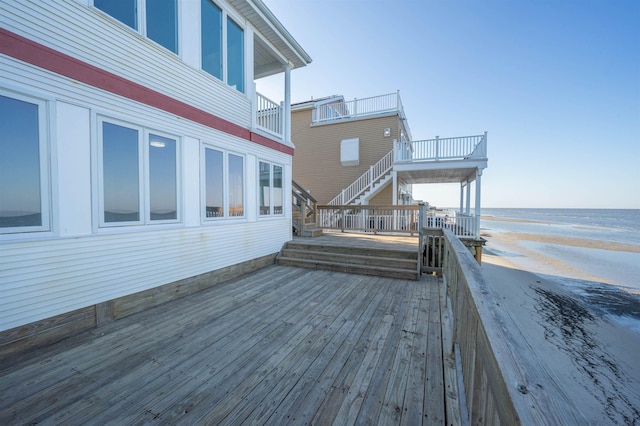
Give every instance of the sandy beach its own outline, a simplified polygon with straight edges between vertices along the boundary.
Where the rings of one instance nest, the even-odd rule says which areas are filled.
[[[568,410],[575,413],[576,423],[600,425],[607,424],[633,425],[640,424],[640,364],[637,360],[640,352],[640,331],[611,318],[626,318],[640,322],[640,297],[631,289],[627,291],[606,283],[602,278],[560,261],[552,256],[527,248],[526,241],[637,253],[640,247],[630,245],[547,235],[485,232],[483,236],[487,239],[482,268],[485,277],[495,290],[495,294],[512,326],[511,335],[520,342],[515,346],[529,348],[527,352],[517,355],[527,359],[527,365],[534,366],[531,376],[540,391],[563,396],[573,404]]]

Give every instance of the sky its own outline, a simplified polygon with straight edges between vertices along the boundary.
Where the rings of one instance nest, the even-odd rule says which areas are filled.
[[[337,94],[349,99],[381,95],[399,90],[414,140],[483,134],[487,130],[489,165],[482,177],[482,207],[565,208],[640,208],[640,0],[262,0],[313,59],[309,66],[291,72],[292,103]],[[459,184],[446,186],[422,185],[414,187],[414,196],[440,206],[459,206]],[[275,100],[283,99],[282,75],[258,81],[258,91]]]

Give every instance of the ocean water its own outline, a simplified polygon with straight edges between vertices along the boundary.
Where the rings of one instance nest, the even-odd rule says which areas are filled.
[[[526,270],[543,275],[568,289],[605,315],[640,332],[640,209],[482,209],[482,217],[508,220],[481,220],[482,233],[488,238],[486,252],[509,257],[509,261]],[[500,233],[546,235],[573,239],[575,245],[554,244],[540,241],[518,240],[516,246],[502,247],[497,240],[493,242],[491,236]],[[628,250],[608,250],[601,247],[584,247],[583,240],[628,244]],[[544,262],[539,259],[553,259],[555,262]],[[542,255],[534,258],[530,253]]]
[[[511,222],[481,221],[481,226],[497,231],[555,235],[568,237],[583,238],[632,244],[640,246],[640,209],[482,209],[482,216],[517,219],[524,222]]]

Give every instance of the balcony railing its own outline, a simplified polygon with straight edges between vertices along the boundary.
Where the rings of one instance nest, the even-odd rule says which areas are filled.
[[[283,106],[256,92],[256,126],[262,130],[272,134],[278,137],[283,137],[284,119]]]
[[[398,112],[404,117],[403,106],[398,92],[384,95],[347,101],[334,102],[320,105],[313,109],[312,116],[312,122],[317,123],[341,120],[360,118],[373,115],[394,112]]]
[[[459,159],[487,158],[487,132],[482,135],[448,138],[441,138],[437,137],[434,139],[414,141],[409,141],[403,140],[396,145],[396,153],[395,162],[440,160]]]
[[[318,205],[318,224],[321,228],[345,231],[370,232],[377,234],[385,234],[408,233],[412,235],[419,230],[419,205],[376,206],[363,205]],[[436,213],[426,209],[422,223],[425,229],[448,229],[455,235],[462,238],[479,239],[479,221],[477,217],[453,212],[449,215],[445,213]]]

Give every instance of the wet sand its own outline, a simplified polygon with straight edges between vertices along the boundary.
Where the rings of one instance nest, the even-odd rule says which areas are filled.
[[[567,410],[574,413],[576,424],[601,424],[640,425],[640,333],[611,320],[609,315],[622,315],[629,318],[640,320],[640,296],[603,283],[595,277],[543,254],[526,249],[519,241],[532,241],[581,247],[638,252],[637,246],[547,235],[538,235],[511,233],[497,233],[484,235],[488,242],[483,257],[483,274],[494,289],[506,316],[511,322],[511,337],[518,340],[516,347],[524,347],[529,349],[518,355],[533,367],[530,374],[532,383],[538,391],[561,396],[568,401]],[[535,267],[526,268],[522,265],[540,265],[539,269]],[[565,285],[573,280],[576,288]]]

